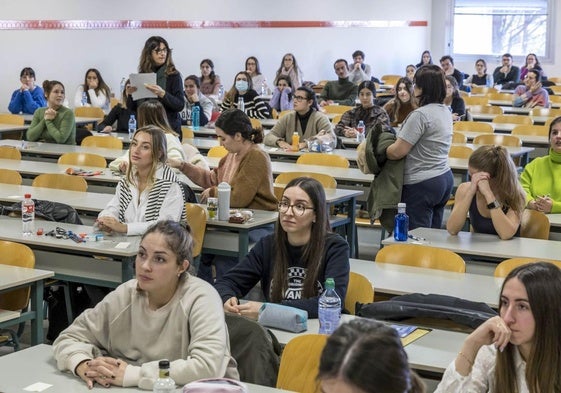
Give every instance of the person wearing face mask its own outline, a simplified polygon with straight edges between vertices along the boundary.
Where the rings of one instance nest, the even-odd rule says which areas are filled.
[[[270,118],[270,112],[265,102],[256,99],[259,95],[253,88],[251,76],[245,71],[240,71],[236,76],[232,88],[226,93],[223,101],[220,107],[220,111],[222,112],[229,109],[243,109],[238,107],[239,99],[242,98],[244,105],[243,111],[251,118],[263,119]]]
[[[199,107],[199,125],[204,126],[208,123],[212,115],[213,105],[212,101],[200,92],[200,79],[195,75],[190,75],[184,79],[185,96],[186,100],[185,103],[185,107],[181,113],[180,113],[183,125],[187,125],[187,120],[192,111],[195,106]]]
[[[413,88],[412,81],[405,77],[404,78],[400,78],[396,84],[397,88],[395,97],[385,104],[383,108],[387,113],[390,119],[391,126],[396,126],[402,123],[409,114],[411,112],[416,109],[417,106],[413,97]]]
[[[20,77],[21,87],[13,92],[8,108],[11,113],[16,114],[22,113],[25,114],[33,114],[38,108],[46,106],[46,103],[43,89],[40,87],[35,85],[35,73],[33,69],[29,67],[26,67],[21,70]]]

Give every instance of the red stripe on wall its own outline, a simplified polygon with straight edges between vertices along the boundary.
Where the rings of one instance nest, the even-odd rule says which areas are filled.
[[[408,27],[428,27],[428,21],[404,21],[382,20],[354,21],[184,21],[162,20],[0,20],[0,30],[97,30],[120,29],[221,29],[244,28],[344,28],[348,27],[361,28],[385,28]]]

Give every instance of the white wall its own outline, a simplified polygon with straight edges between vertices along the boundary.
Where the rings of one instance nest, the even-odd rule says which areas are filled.
[[[271,81],[284,53],[293,52],[303,71],[305,80],[335,79],[332,64],[334,60],[341,57],[351,60],[351,54],[356,48],[366,52],[366,62],[371,64],[375,75],[404,72],[406,64],[418,62],[422,51],[430,46],[432,3],[440,0],[378,0],[354,0],[346,2],[338,0],[287,0],[280,2],[257,0],[161,0],[157,2],[148,0],[124,1],[29,0],[24,3],[11,0],[4,0],[0,20],[208,20],[212,21],[251,20],[265,21],[276,20],[330,21],[335,20],[392,20],[405,21],[420,20],[429,21],[429,27],[361,28],[239,29],[95,30],[2,30],[0,34],[4,54],[0,76],[0,112],[6,111],[11,92],[19,86],[19,73],[24,66],[31,66],[36,70],[38,84],[45,79],[59,79],[66,85],[68,99],[72,101],[77,85],[83,82],[85,70],[91,67],[98,68],[112,89],[118,89],[121,77],[137,70],[139,55],[145,40],[152,35],[160,35],[166,38],[173,49],[174,61],[183,75],[199,74],[199,61],[209,56],[215,63],[216,69],[226,87],[230,87],[235,73],[243,69],[245,57],[253,55],[259,58],[263,72]]]

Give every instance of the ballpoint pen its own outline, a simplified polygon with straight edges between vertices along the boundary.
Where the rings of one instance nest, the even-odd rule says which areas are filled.
[[[416,241],[426,241],[426,239],[422,237],[418,237],[411,234],[408,234],[408,238],[409,238]]]

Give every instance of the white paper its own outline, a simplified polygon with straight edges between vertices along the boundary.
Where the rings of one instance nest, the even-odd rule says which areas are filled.
[[[137,100],[147,98],[156,98],[157,96],[152,92],[145,87],[146,84],[156,84],[156,73],[139,73],[137,74],[130,74],[130,86],[138,88],[132,95],[133,100]]]
[[[130,243],[128,242],[120,242],[114,247],[120,249],[125,249],[129,247],[130,245]]]
[[[24,388],[23,390],[31,392],[41,392],[49,388],[54,385],[40,382],[38,382]]]

